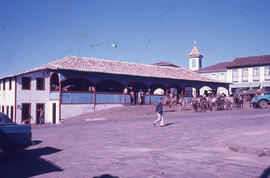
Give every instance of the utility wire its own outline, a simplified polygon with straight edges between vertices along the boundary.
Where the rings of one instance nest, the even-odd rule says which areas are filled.
[[[162,24],[166,16],[171,8],[171,1],[173,0],[170,0],[166,9],[162,17],[161,17],[159,22],[154,30],[154,31],[151,36],[147,42],[145,46],[142,50],[139,56],[136,60],[136,63],[138,63],[141,58],[144,54],[146,50],[152,41],[156,34],[158,30]]]

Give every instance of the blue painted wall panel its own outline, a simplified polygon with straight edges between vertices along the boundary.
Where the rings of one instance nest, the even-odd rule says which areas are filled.
[[[59,98],[59,93],[50,93],[50,97],[49,95],[50,100],[58,100]]]
[[[145,101],[144,99],[145,104],[151,104],[149,99],[149,95],[145,95]]]
[[[125,102],[126,104],[130,104],[130,95],[126,94],[125,97]]]
[[[165,95],[151,95],[150,97],[150,101],[152,105],[155,101],[156,102],[158,103],[160,100],[160,98],[164,98],[167,96]]]
[[[115,104],[124,104],[124,95],[122,94],[103,94],[97,93],[96,96],[96,104],[108,103]]]
[[[62,93],[62,103],[66,104],[70,104],[73,103],[71,104],[82,103],[94,103],[94,97],[93,93]]]

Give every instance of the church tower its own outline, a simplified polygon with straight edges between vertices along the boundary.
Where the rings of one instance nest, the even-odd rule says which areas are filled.
[[[200,53],[197,48],[196,46],[196,42],[194,40],[194,46],[190,53],[188,54],[189,58],[189,69],[194,71],[197,70],[201,69],[202,67],[202,61],[203,55],[201,54]]]

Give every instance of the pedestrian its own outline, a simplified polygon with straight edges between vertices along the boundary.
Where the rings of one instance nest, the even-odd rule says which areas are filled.
[[[142,90],[141,95],[141,103],[143,106],[144,102],[145,94]]]
[[[131,104],[135,104],[135,94],[133,90],[131,90],[130,94]]]
[[[44,122],[44,111],[41,107],[38,111],[39,111],[39,124],[43,124]]]
[[[138,102],[141,106],[143,104],[144,96],[144,91],[143,93],[142,89],[140,89],[138,95]]]
[[[160,126],[163,127],[164,126],[163,113],[163,98],[160,98],[160,101],[156,107],[155,112],[157,113],[158,119],[156,119],[153,123],[154,126],[156,126],[156,123],[159,122],[160,122]]]

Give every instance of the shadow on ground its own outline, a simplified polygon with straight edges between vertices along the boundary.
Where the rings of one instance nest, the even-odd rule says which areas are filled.
[[[42,147],[44,148],[40,148],[29,150],[21,150],[14,152],[10,155],[4,159],[0,159],[0,168],[1,178],[7,178],[14,177],[19,178],[30,177],[39,175],[52,172],[57,172],[62,171],[64,170],[51,162],[40,158],[43,155],[47,155],[55,153],[62,151],[62,150],[51,147]]]
[[[108,174],[104,174],[100,176],[95,176],[92,178],[119,178],[117,176],[113,176]]]
[[[264,171],[260,176],[259,178],[269,178],[270,174],[270,165],[268,168],[264,170]]]
[[[168,123],[163,126],[165,127],[170,126],[171,125],[179,123],[177,122],[171,122],[173,123]]]

